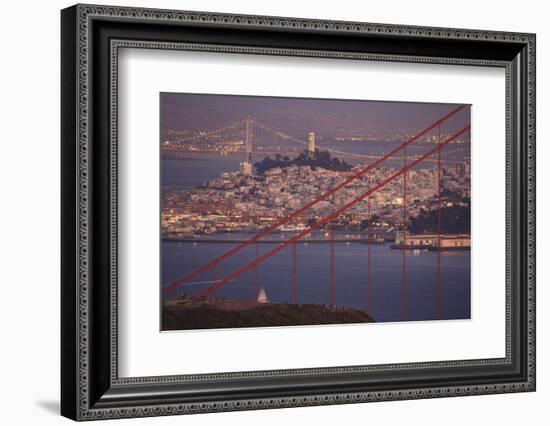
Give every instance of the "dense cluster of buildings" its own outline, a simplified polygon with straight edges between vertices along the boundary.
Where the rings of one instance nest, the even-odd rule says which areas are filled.
[[[219,177],[208,181],[194,189],[163,192],[162,215],[162,232],[165,237],[178,238],[191,238],[198,235],[225,232],[253,232],[263,229],[295,211],[361,171],[366,166],[357,164],[350,172],[340,172],[307,166],[275,167],[260,175],[251,174],[248,170],[237,172],[224,173]],[[403,222],[404,184],[402,175],[373,193],[370,199],[366,197],[341,214],[334,222],[335,226],[342,229],[359,230],[363,222],[375,215],[378,227],[399,228]],[[318,202],[293,221],[284,225],[280,230],[291,230],[304,229],[313,223],[356,199],[397,172],[399,168],[381,167],[372,170],[354,180],[327,198]],[[411,169],[407,174],[407,215],[414,216],[437,207],[438,172],[435,167]],[[470,196],[469,168],[467,164],[460,163],[455,166],[442,168],[440,176],[441,189],[445,195],[443,202],[445,206],[464,203]]]

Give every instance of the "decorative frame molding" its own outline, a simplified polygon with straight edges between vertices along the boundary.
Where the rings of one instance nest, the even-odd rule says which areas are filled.
[[[78,5],[62,11],[62,113],[63,215],[62,248],[62,415],[80,420],[299,406],[527,391],[535,390],[535,38],[533,34],[315,20],[83,5]],[[502,67],[506,69],[506,147],[507,242],[506,277],[506,358],[442,362],[340,367],[199,375],[126,378],[118,378],[117,275],[117,77],[119,48],[152,48],[285,56],[289,55],[364,60],[437,63]],[[388,372],[483,368],[488,366],[512,368],[518,371],[516,379],[460,385],[452,384],[422,387],[400,386],[390,389],[279,394],[263,397],[227,395],[208,399],[183,397],[176,399],[166,399],[161,388],[186,385],[211,388],[231,379],[256,381],[264,379],[315,377],[324,382],[332,376],[353,375],[353,381],[361,374]],[[171,40],[154,41],[134,38],[135,33],[124,32],[123,24],[133,22],[155,31],[161,27],[222,28],[232,31],[246,30],[287,32],[298,37],[302,34],[350,35],[350,39],[369,36],[374,40],[400,40],[411,45],[422,42],[434,49],[435,43],[463,44],[470,47],[498,46],[503,48],[487,58],[487,52],[468,56],[409,55],[375,50],[384,48],[383,41],[370,52],[288,47],[266,47]],[[109,157],[102,170],[108,170],[107,181],[99,180],[89,161]],[[108,254],[108,272],[96,273],[94,263],[103,252]],[[97,275],[108,277],[108,288],[99,293]],[[94,130],[100,118],[110,122],[104,132]],[[104,39],[95,23],[105,24],[110,35]],[[108,227],[108,237],[94,235],[95,228]],[[107,146],[98,146],[99,133],[108,135]],[[151,398],[136,397],[138,387],[141,394],[150,392]],[[109,104],[99,107],[93,102],[100,98]],[[521,304],[521,313],[511,305],[513,301]],[[120,33],[124,33],[125,39],[115,37]],[[519,203],[520,212],[512,211]],[[105,305],[99,313],[97,304]]]

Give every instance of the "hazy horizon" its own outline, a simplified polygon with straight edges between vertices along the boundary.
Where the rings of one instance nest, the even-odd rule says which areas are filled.
[[[174,131],[194,132],[206,129],[215,129],[250,116],[265,124],[290,133],[302,135],[307,129],[314,129],[318,136],[327,138],[343,134],[366,133],[383,138],[403,134],[412,134],[424,128],[461,104],[387,101],[379,100],[354,100],[275,97],[212,94],[168,93],[162,92],[160,96],[161,116],[161,132]],[[470,108],[465,108],[442,126],[441,133],[449,133],[470,123]]]

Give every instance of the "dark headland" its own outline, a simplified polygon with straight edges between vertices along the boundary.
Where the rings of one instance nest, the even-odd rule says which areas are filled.
[[[344,308],[331,309],[325,305],[313,304],[263,304],[252,302],[243,302],[226,300],[214,303],[206,302],[198,302],[192,303],[185,299],[165,303],[162,310],[162,331],[175,330],[255,327],[337,324],[366,323],[374,321],[370,316],[361,310]]]

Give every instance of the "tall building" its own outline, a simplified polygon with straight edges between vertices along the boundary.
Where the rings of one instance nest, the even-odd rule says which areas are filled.
[[[309,132],[308,145],[308,151],[310,156],[314,154],[315,152],[315,133],[313,132]]]

